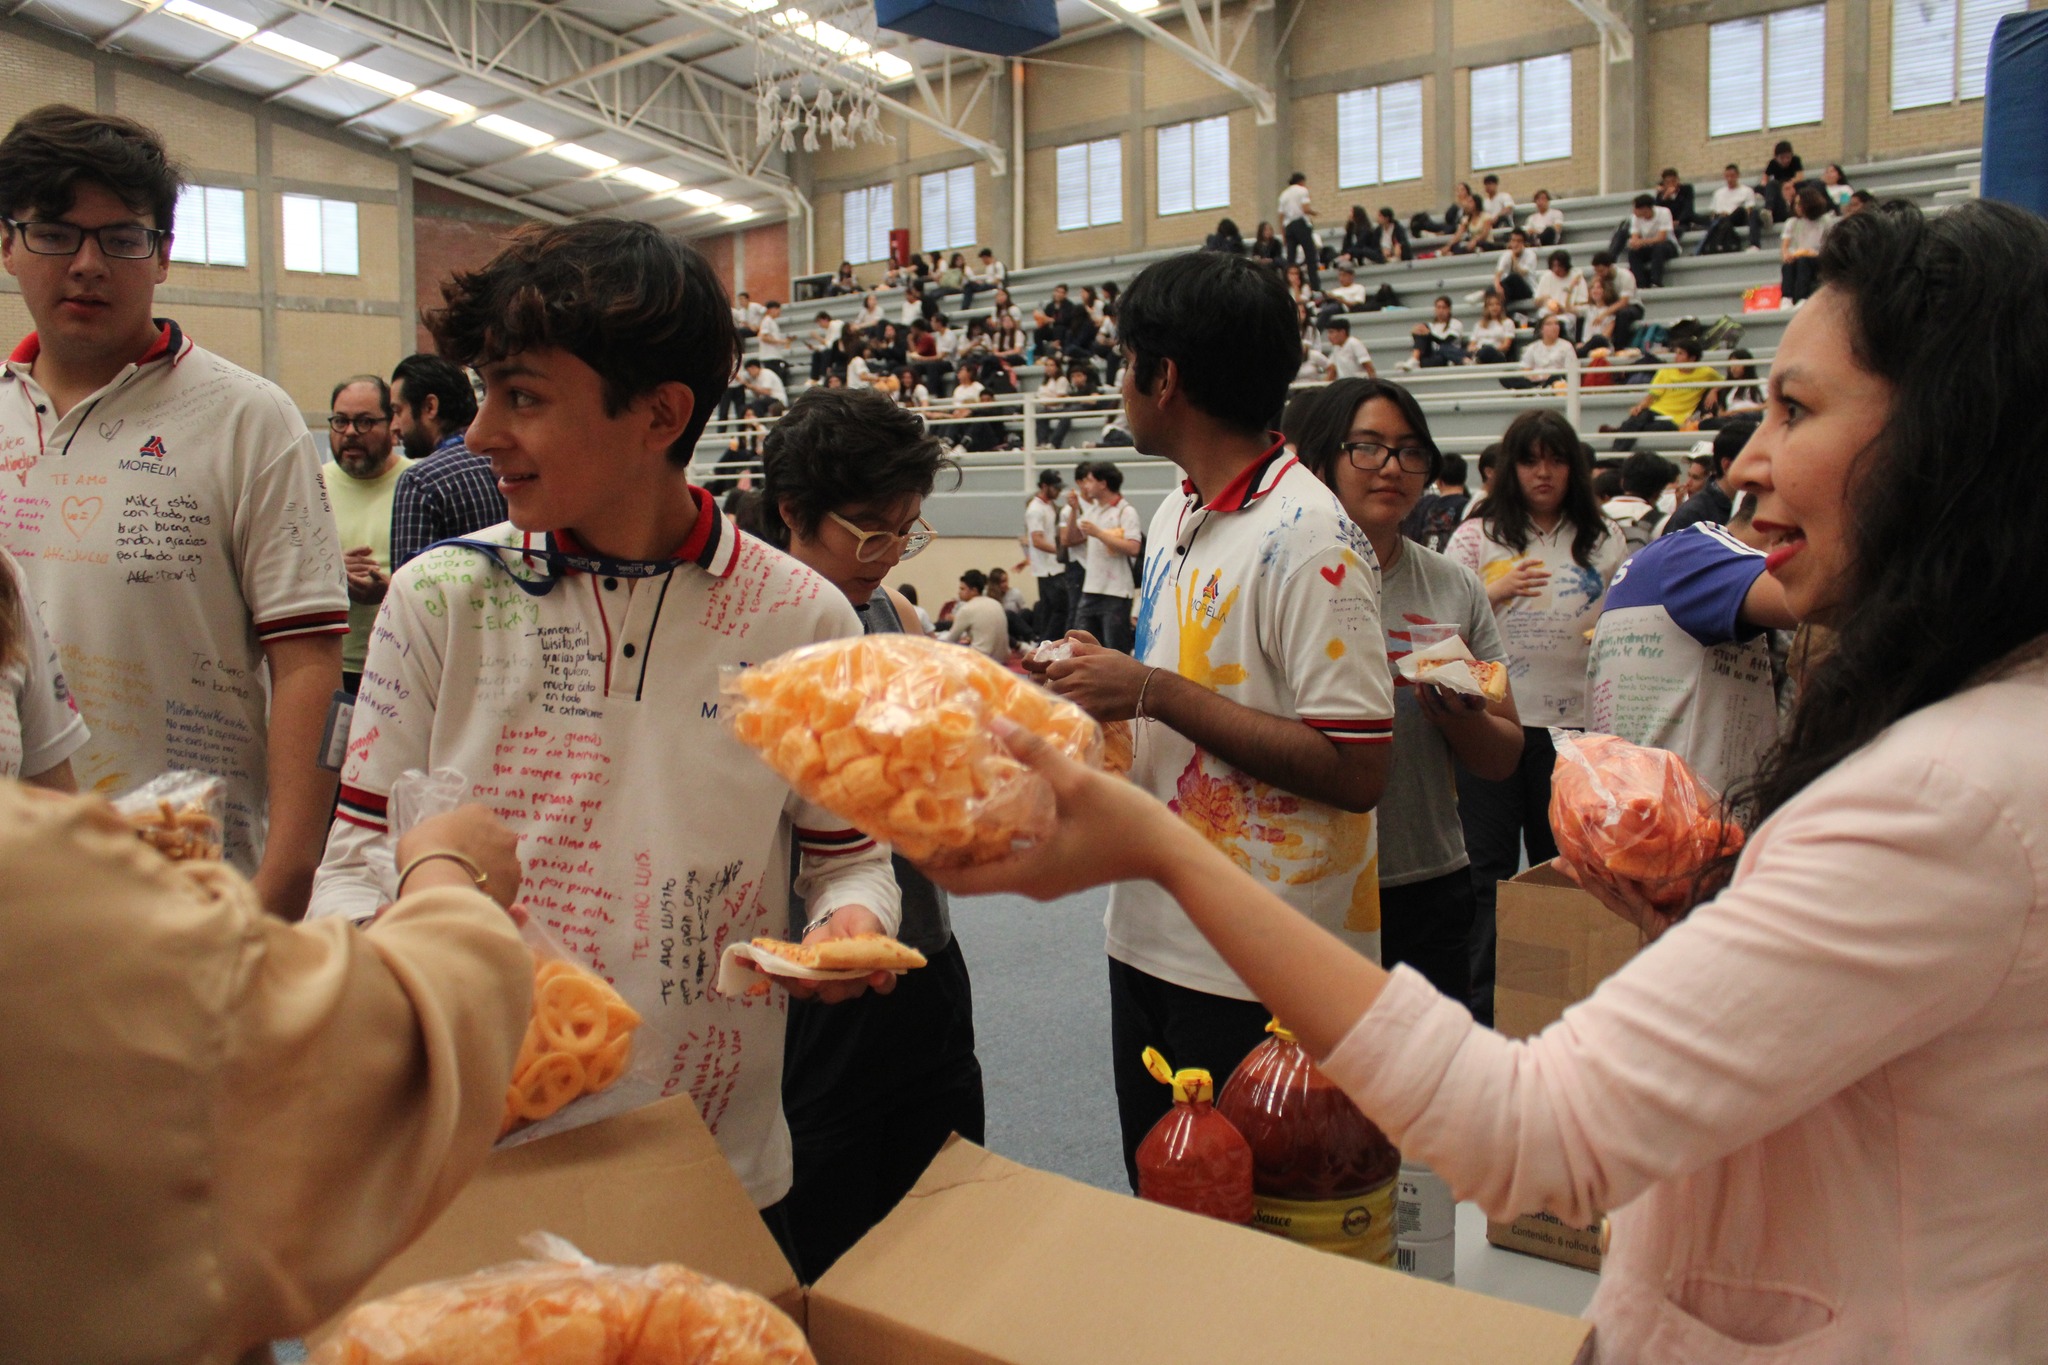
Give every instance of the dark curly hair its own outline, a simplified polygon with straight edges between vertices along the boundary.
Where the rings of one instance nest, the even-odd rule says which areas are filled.
[[[0,211],[13,218],[31,207],[44,218],[58,218],[72,209],[80,183],[97,184],[112,192],[131,212],[152,214],[155,226],[168,234],[173,228],[178,196],[185,182],[181,166],[169,156],[161,135],[133,119],[89,112],[65,104],[47,104],[24,114],[0,141]]]
[[[612,415],[665,382],[682,382],[695,397],[688,425],[669,451],[670,461],[684,466],[737,367],[741,348],[724,286],[698,251],[650,224],[614,219],[592,219],[559,226],[533,224],[519,231],[484,268],[456,274],[442,289],[443,306],[422,316],[443,359],[473,368],[527,351],[559,347],[590,366],[603,380],[605,407]]]
[[[788,550],[793,529],[808,539],[815,537],[828,513],[855,504],[885,505],[908,495],[929,496],[942,469],[956,469],[921,417],[876,389],[827,389],[817,385],[803,392],[763,440],[763,497],[759,514],[764,540]],[[794,527],[785,519],[781,504],[788,502]]]
[[[1882,431],[1852,465],[1846,491],[1851,561],[1830,624],[1838,631],[1834,649],[1807,675],[1790,727],[1753,782],[1731,793],[1730,804],[1752,828],[1901,718],[1984,680],[1958,661],[1985,661],[1992,674],[2038,652],[2048,631],[2048,598],[2037,589],[2048,575],[2048,487],[2039,466],[2048,453],[2048,350],[2038,342],[2041,300],[2048,297],[2048,222],[2017,208],[1991,201],[1968,201],[1929,218],[1908,202],[1891,202],[1835,223],[1819,256],[1819,282],[1846,302],[1856,363],[1890,384],[1894,402]]]

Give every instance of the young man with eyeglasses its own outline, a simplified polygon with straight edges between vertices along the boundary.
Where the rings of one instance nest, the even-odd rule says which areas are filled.
[[[0,537],[18,560],[55,641],[67,680],[92,728],[92,742],[73,759],[81,788],[116,794],[176,768],[208,771],[226,783],[225,856],[252,877],[267,909],[291,919],[303,914],[335,785],[317,761],[349,624],[342,549],[319,475],[320,453],[292,401],[276,386],[199,347],[175,322],[152,317],[155,288],[165,281],[181,177],[157,133],[131,120],[51,104],[26,114],[0,142],[0,248],[36,326],[0,371]]]
[[[393,445],[390,389],[379,375],[362,375],[338,383],[330,396],[329,441],[333,459],[319,470],[336,518],[342,546],[349,599],[349,632],[342,651],[342,691],[357,694],[372,628],[390,582],[394,496],[405,465]]]
[[[735,527],[687,474],[692,453],[739,355],[726,293],[701,255],[650,224],[597,219],[523,230],[480,270],[456,274],[429,323],[443,357],[481,372],[486,393],[466,443],[496,471],[510,521],[424,552],[396,573],[372,636],[313,913],[368,917],[389,895],[378,868],[391,844],[389,795],[405,771],[451,768],[520,836],[525,904],[584,963],[609,979],[667,1045],[663,1093],[689,1093],[756,1205],[770,1210],[791,1186],[790,1144],[780,1101],[786,993],[732,997],[712,989],[722,946],[787,930],[792,890],[802,901],[807,940],[897,930],[899,900],[887,849],[797,796],[721,724],[721,670],[860,631],[849,602],[819,575]],[[830,1000],[894,984],[884,975],[817,989]],[[637,1101],[627,1085],[583,1111],[590,1120]]]
[[[792,1137],[794,1182],[785,1204],[801,1275],[812,1282],[898,1203],[952,1133],[984,1141],[982,1074],[975,1053],[971,984],[964,956],[952,932],[947,895],[899,857],[893,866],[902,894],[901,939],[925,953],[928,967],[902,976],[888,997],[870,995],[829,1009],[800,1000],[791,1002],[782,1098]],[[882,582],[897,564],[926,549],[933,536],[919,511],[947,463],[941,443],[916,413],[899,407],[879,391],[813,389],[802,395],[764,440],[762,509],[766,537],[834,585],[852,604],[868,634],[921,634],[915,606]]]
[[[1074,656],[1045,670],[1054,688],[1104,721],[1136,719],[1133,778],[1303,913],[1376,959],[1380,924],[1373,811],[1388,776],[1393,710],[1374,551],[1329,489],[1300,465],[1272,429],[1301,357],[1295,306],[1274,272],[1243,257],[1197,252],[1149,265],[1122,296],[1119,317],[1126,358],[1121,397],[1137,450],[1171,459],[1187,476],[1154,515],[1147,538],[1134,653],[1129,657],[1077,636]],[[1135,1187],[1135,1149],[1172,1100],[1141,1064],[1144,1047],[1225,1077],[1264,1036],[1268,1013],[1163,892],[1147,882],[1116,886],[1107,916],[1113,1066],[1126,1158]]]

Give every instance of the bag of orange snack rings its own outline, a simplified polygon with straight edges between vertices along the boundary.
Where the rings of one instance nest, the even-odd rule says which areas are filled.
[[[526,1240],[538,1259],[507,1264],[448,1280],[421,1285],[357,1306],[310,1356],[310,1365],[452,1365],[462,1362],[493,1365],[816,1365],[802,1332],[779,1308],[757,1295],[674,1264],[619,1268],[597,1264],[558,1237],[539,1235]]]
[[[1560,856],[1579,877],[1632,884],[1666,915],[1682,912],[1693,900],[1697,873],[1744,842],[1742,828],[1721,819],[1719,799],[1675,752],[1635,745],[1613,735],[1550,731],[1556,750],[1549,815]]]

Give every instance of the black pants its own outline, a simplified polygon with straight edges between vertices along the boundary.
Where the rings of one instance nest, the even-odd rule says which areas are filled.
[[[1476,354],[1476,361],[1481,364],[1500,364],[1512,361],[1514,348],[1512,342],[1505,351],[1490,344],[1481,345]]]
[[[1678,431],[1678,426],[1669,419],[1649,409],[1630,414],[1615,427],[1616,431]],[[1631,438],[1614,441],[1613,447],[1616,452],[1632,452],[1637,445]]]
[[[1271,1015],[1263,1004],[1189,989],[1163,980],[1114,959],[1109,959],[1112,1065],[1127,1174],[1133,1191],[1137,1189],[1136,1153],[1143,1140],[1172,1106],[1172,1092],[1149,1074],[1141,1060],[1146,1047],[1157,1048],[1173,1068],[1201,1068],[1210,1071],[1219,1094],[1242,1059],[1263,1040]]]
[[[1285,263],[1295,265],[1297,249],[1301,254],[1300,263],[1310,290],[1319,290],[1319,253],[1312,223],[1306,218],[1298,218],[1286,225],[1283,236],[1286,247]]]
[[[1412,339],[1419,365],[1423,367],[1437,367],[1465,363],[1466,353],[1462,338],[1454,336],[1440,339],[1426,330],[1414,335]]]
[[[1505,306],[1510,311],[1521,311],[1517,306],[1533,303],[1533,287],[1525,276],[1510,270],[1498,278],[1497,284]]]
[[[1650,246],[1629,248],[1628,255],[1631,270],[1643,287],[1662,287],[1665,264],[1679,254],[1678,248],[1670,239]]]
[[[1457,773],[1461,822],[1471,863],[1475,907],[1470,938],[1471,977],[1466,1000],[1476,1020],[1492,1025],[1495,976],[1495,914],[1497,882],[1516,876],[1524,846],[1531,867],[1555,857],[1557,852],[1547,816],[1555,751],[1546,727],[1524,727],[1524,749],[1515,773],[1503,781],[1482,780],[1460,767]]]
[[[1713,218],[1696,252],[1701,255],[1737,251],[1736,228],[1746,227],[1748,232],[1748,245],[1753,249],[1760,249],[1763,220],[1762,212],[1746,208]]]
[[[1645,314],[1641,305],[1632,303],[1623,306],[1612,317],[1611,339],[1615,349],[1627,348],[1632,340],[1635,327]]]
[[[1783,222],[1790,218],[1790,201],[1786,189],[1787,182],[1775,179],[1767,178],[1759,187],[1765,206],[1772,216],[1774,221]]]
[[[1553,247],[1559,245],[1562,239],[1559,230],[1554,227],[1548,227],[1538,234],[1531,244],[1536,246],[1547,247]]]
[[[1064,569],[1067,587],[1068,621],[1067,629],[1080,629],[1083,590],[1082,586],[1085,580],[1085,570],[1079,562],[1070,561]]]
[[[1128,596],[1083,592],[1081,600],[1078,629],[1089,632],[1101,645],[1129,653],[1133,644],[1133,629],[1131,621],[1132,599]]]
[[[1475,906],[1471,869],[1461,868],[1443,876],[1380,890],[1383,963],[1389,971],[1404,962],[1423,974],[1442,994],[1463,1004],[1468,998],[1471,978],[1470,943]]]
[[[793,1144],[794,1184],[779,1207],[787,1220],[799,1276],[812,1283],[901,1200],[953,1132],[979,1143],[986,1139],[981,1069],[974,1053],[971,984],[961,947],[955,942],[930,955],[927,967],[900,976],[890,996],[869,994],[835,1005],[791,1000],[783,1074],[783,1101]]]
[[[1042,640],[1055,640],[1064,636],[1072,616],[1073,604],[1069,601],[1067,576],[1063,571],[1038,577],[1038,600],[1036,612],[1036,635]]]
[[[1811,296],[1817,286],[1817,269],[1818,257],[1794,257],[1781,265],[1781,298],[1794,301],[1801,300]]]

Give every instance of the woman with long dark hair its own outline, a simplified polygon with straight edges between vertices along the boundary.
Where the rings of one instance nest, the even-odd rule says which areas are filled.
[[[1524,737],[1511,695],[1497,704],[1428,685],[1412,685],[1396,676],[1392,775],[1377,807],[1382,961],[1389,968],[1408,962],[1448,997],[1463,1001],[1469,992],[1469,938],[1474,912],[1473,883],[1460,822],[1454,771],[1460,765],[1488,777],[1505,778],[1515,771]],[[1506,657],[1483,587],[1471,569],[1403,536],[1401,527],[1439,471],[1442,461],[1419,403],[1406,388],[1385,380],[1351,377],[1295,396],[1282,427],[1302,464],[1331,488],[1372,547],[1382,576],[1382,619],[1388,623],[1388,664],[1455,634],[1478,659],[1500,662]]]
[[[1150,877],[1172,894],[1231,967],[1399,1146],[1499,1219],[1537,1210],[1580,1225],[1611,1209],[1611,1242],[1590,1312],[1601,1365],[1715,1362],[2022,1361],[2039,1359],[2048,1289],[2048,1161],[2048,683],[2048,479],[2048,351],[2033,344],[2048,283],[2048,223],[2011,206],[1965,201],[1930,219],[1906,204],[1867,210],[1843,221],[1822,250],[1820,291],[1788,324],[1772,369],[1766,421],[1733,467],[1734,482],[1759,499],[1754,525],[1774,542],[1769,568],[1795,614],[1838,631],[1837,647],[1811,669],[1789,732],[1735,807],[1750,834],[1723,888],[1673,920],[1630,893],[1601,893],[1656,940],[1557,1023],[1525,1042],[1494,1037],[1410,972],[1387,974],[1278,901],[1145,792],[1067,761],[1033,738],[1011,743],[1051,781],[1061,812],[1056,834],[1007,863],[941,875],[965,894],[1011,889],[1051,898],[1098,882]]]
[[[1548,815],[1554,749],[1548,727],[1578,728],[1583,724],[1590,632],[1599,616],[1599,603],[1627,551],[1622,533],[1599,510],[1588,457],[1571,424],[1554,410],[1538,409],[1518,415],[1502,436],[1503,454],[1488,484],[1485,506],[1455,530],[1444,552],[1480,576],[1505,645],[1509,671],[1526,728],[1518,771],[1497,782],[1466,772],[1460,774],[1461,815],[1472,864],[1476,905],[1470,1002],[1476,1018],[1491,1022],[1494,980],[1494,912],[1496,883],[1517,873],[1525,845],[1530,865],[1556,856]]]
[[[1250,252],[1252,258],[1278,267],[1284,258],[1284,248],[1269,222],[1261,221],[1257,226]]]
[[[1380,246],[1378,227],[1373,218],[1362,205],[1354,205],[1346,222],[1336,264],[1350,266],[1355,269],[1370,264],[1384,264],[1384,255]]]

